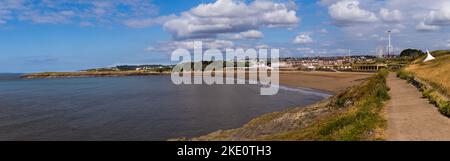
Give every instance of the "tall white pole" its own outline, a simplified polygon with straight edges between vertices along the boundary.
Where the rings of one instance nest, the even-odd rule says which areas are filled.
[[[388,54],[387,52],[388,56],[389,57],[390,57],[391,49],[391,31],[388,31],[388,35],[389,39],[388,37],[389,41],[388,48]]]
[[[348,49],[348,58],[350,62],[351,60],[351,51],[352,50]]]

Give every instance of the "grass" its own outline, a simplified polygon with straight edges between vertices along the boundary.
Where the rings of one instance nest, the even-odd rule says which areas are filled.
[[[419,58],[412,64],[397,73],[400,78],[405,79],[412,83],[415,78],[424,81],[422,82],[414,81],[419,88],[422,92],[424,97],[429,99],[430,103],[436,105],[441,113],[447,116],[450,116],[450,102],[448,98],[450,95],[450,73],[450,55],[450,51],[441,50],[439,51],[433,51],[431,54],[436,57],[436,59],[428,62],[422,62],[424,58]]]
[[[415,76],[428,82],[429,83],[438,90],[448,95],[450,95],[450,74],[448,74],[450,71],[450,55],[438,57],[434,60],[429,62],[413,64],[404,69],[408,72],[414,73]]]
[[[423,97],[428,99],[430,103],[435,105],[443,115],[448,116],[450,116],[450,100],[444,95],[439,91],[434,88],[435,84],[434,86],[430,85],[426,82],[424,82],[421,80],[417,80],[414,75],[414,73],[402,70],[397,73],[397,75],[399,78],[408,80],[408,82],[413,83],[419,88],[422,93]]]
[[[383,107],[383,103],[390,98],[388,94],[389,89],[386,84],[386,78],[388,74],[388,70],[382,70],[364,82],[362,85],[355,87],[339,96],[332,105],[340,107],[344,107],[351,104],[351,107],[346,111],[342,113],[337,113],[321,120],[305,128],[300,129],[276,135],[269,136],[263,139],[266,140],[335,140],[340,141],[363,140],[378,140],[384,138],[377,138],[374,133],[377,129],[384,128],[386,122],[381,113]]]

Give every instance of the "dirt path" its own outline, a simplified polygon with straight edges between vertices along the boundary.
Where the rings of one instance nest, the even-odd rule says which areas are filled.
[[[387,105],[386,113],[388,124],[387,131],[386,129],[387,140],[450,140],[450,119],[440,114],[436,107],[428,103],[428,101],[422,97],[421,93],[414,87],[405,81],[398,78],[393,74],[391,73],[388,78],[387,83],[391,90],[390,92],[391,98]]]

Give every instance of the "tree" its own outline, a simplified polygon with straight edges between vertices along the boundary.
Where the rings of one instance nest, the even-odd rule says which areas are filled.
[[[416,58],[421,56],[425,54],[422,50],[416,49],[407,49],[403,50],[400,54],[401,57],[409,57]]]

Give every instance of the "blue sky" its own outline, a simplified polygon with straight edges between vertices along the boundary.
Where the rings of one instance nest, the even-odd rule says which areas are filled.
[[[355,54],[374,54],[386,49],[386,30],[393,30],[394,50],[398,54],[402,49],[411,47],[425,49],[450,49],[450,3],[445,0],[426,1],[414,0],[280,0],[271,1],[255,0],[132,0],[0,0],[0,72],[31,72],[54,71],[70,71],[123,64],[170,64],[170,52],[177,48],[189,48],[194,40],[202,40],[205,47],[260,48],[258,47],[279,48],[282,56],[319,56],[346,55],[349,48]]]

